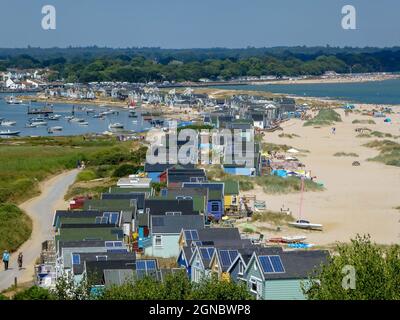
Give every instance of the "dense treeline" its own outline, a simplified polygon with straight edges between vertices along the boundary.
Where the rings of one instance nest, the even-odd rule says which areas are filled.
[[[53,79],[63,79],[69,82],[116,81],[141,82],[156,81],[196,81],[201,78],[218,79],[229,79],[241,76],[251,76],[270,75],[279,76],[319,75],[331,70],[338,73],[393,72],[400,71],[400,48],[385,49],[369,48],[362,49],[350,48],[309,48],[303,47],[289,48],[205,49],[193,49],[171,50],[155,48],[130,49],[93,48],[45,49],[34,48],[22,49],[0,49],[0,70],[13,67],[22,68],[40,68],[47,67],[55,71]]]

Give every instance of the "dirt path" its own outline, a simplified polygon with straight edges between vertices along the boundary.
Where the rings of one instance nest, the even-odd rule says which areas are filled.
[[[24,283],[32,280],[34,273],[34,265],[41,252],[41,246],[42,242],[51,239],[53,235],[52,225],[54,212],[57,209],[67,208],[67,204],[64,200],[64,196],[69,186],[73,183],[79,170],[72,170],[53,177],[41,183],[40,188],[42,194],[21,204],[19,207],[27,213],[31,217],[33,224],[33,229],[30,239],[21,246],[19,250],[12,255],[10,261],[10,269],[7,271],[0,271],[0,291],[8,288],[14,284],[14,278],[17,277],[18,283]],[[18,269],[16,259],[19,252],[23,252],[24,258],[24,268],[21,270]]]

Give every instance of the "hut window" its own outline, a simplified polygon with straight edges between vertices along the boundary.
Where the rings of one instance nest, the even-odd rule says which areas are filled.
[[[162,245],[162,236],[160,235],[156,235],[155,238],[155,246],[161,247]]]

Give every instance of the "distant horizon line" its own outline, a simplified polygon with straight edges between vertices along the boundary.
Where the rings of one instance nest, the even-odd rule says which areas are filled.
[[[54,46],[50,47],[32,46],[28,45],[25,47],[0,47],[0,50],[20,50],[39,49],[43,50],[54,49],[99,49],[122,50],[148,49],[169,50],[208,50],[212,49],[233,50],[265,49],[299,48],[314,49],[318,48],[333,49],[382,49],[380,50],[389,49],[400,49],[400,45],[386,46],[352,46],[314,45],[309,46],[307,45],[292,45],[264,46],[228,47],[194,47],[172,48],[157,46],[140,46],[124,47],[102,46],[97,45],[77,46],[67,45],[69,46]]]

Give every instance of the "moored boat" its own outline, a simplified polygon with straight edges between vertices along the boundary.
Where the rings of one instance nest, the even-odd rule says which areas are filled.
[[[48,133],[53,133],[57,131],[61,131],[64,129],[60,126],[56,126],[48,128]]]
[[[124,127],[124,125],[120,123],[113,123],[109,125],[109,129],[111,130],[112,129],[123,129]]]
[[[0,125],[3,126],[14,126],[16,123],[16,121],[4,120],[2,121],[1,121]]]
[[[1,131],[0,132],[0,136],[15,136],[20,134],[20,131],[19,131],[3,130]]]

